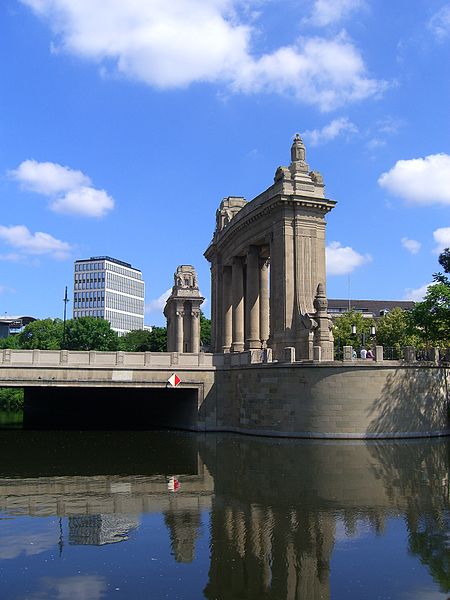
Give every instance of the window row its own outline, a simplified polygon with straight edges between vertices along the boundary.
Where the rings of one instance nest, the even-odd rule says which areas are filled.
[[[86,273],[75,273],[74,278],[75,281],[91,281],[104,280],[105,278],[105,272],[103,271],[104,272]]]
[[[75,263],[75,270],[76,272],[83,271],[100,270],[104,270],[105,266],[105,262],[97,262],[95,263],[89,262],[87,263]]]
[[[74,292],[74,302],[87,299],[92,299],[96,300],[100,299],[103,300],[105,295],[105,293],[102,289],[102,291],[78,292]]]
[[[82,317],[91,316],[98,318],[104,318],[104,311],[102,310],[79,310],[74,312],[74,316],[73,317],[74,319]]]
[[[75,282],[74,287],[75,290],[96,289],[101,288],[105,288],[105,281],[96,281],[86,282],[82,281],[84,282],[78,282],[80,283]]]
[[[106,269],[109,271],[135,279],[142,280],[142,272],[138,271],[132,269],[126,268],[116,264],[107,262],[106,265]]]
[[[102,309],[105,305],[103,300],[83,300],[79,301],[75,301],[74,304],[74,309],[87,308],[93,308],[102,307]]]

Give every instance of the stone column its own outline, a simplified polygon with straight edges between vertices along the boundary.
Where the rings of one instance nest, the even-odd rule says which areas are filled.
[[[183,332],[184,326],[184,311],[180,309],[176,311],[176,322],[175,326],[176,330],[176,337],[175,335],[176,343],[176,347],[175,351],[181,353],[184,351],[183,344],[184,346],[184,330]]]
[[[200,312],[197,310],[193,310],[190,315],[191,319],[190,321],[191,329],[191,345],[190,352],[195,353],[200,353],[200,321],[199,323]]]
[[[267,348],[267,341],[269,337],[269,259],[261,259],[260,262],[260,332],[261,348]]]
[[[246,336],[245,343],[246,349],[256,349],[261,348],[260,333],[260,313],[259,284],[259,247],[251,245],[247,253],[246,288],[246,300],[245,304],[247,313],[246,318]]]
[[[272,238],[270,244],[270,263],[271,267],[270,278],[270,333],[269,344],[273,351],[274,360],[283,357],[283,348],[295,346],[295,321],[294,317],[295,293],[294,250],[292,209],[288,207],[278,215],[273,215],[274,222]]]
[[[230,352],[232,341],[232,314],[233,308],[232,285],[232,268],[226,265],[223,270],[223,276],[222,280],[223,284],[223,333],[222,338],[223,342],[222,351],[226,353]]]
[[[244,349],[244,306],[243,283],[243,270],[242,259],[239,257],[234,257],[232,268],[232,284],[233,304],[232,327],[233,338],[232,345],[232,352],[242,352]]]

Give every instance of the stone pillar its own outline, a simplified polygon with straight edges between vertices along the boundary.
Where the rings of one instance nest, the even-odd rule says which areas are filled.
[[[233,308],[232,285],[232,268],[226,265],[223,270],[223,328],[222,343],[223,341],[222,351],[226,353],[230,352],[232,341],[232,314]]]
[[[246,310],[246,330],[245,345],[246,349],[257,349],[261,348],[260,333],[260,313],[259,284],[259,247],[251,245],[247,253],[246,288],[246,300],[245,304]]]
[[[176,346],[175,351],[181,353],[184,351],[183,344],[184,346],[184,326],[183,328],[184,322],[184,310],[177,310],[176,313],[175,332]]]
[[[244,306],[243,283],[243,270],[242,259],[239,257],[234,257],[232,268],[232,283],[233,305],[232,328],[233,337],[232,344],[232,352],[242,352],[244,349]]]
[[[261,348],[267,348],[267,341],[269,337],[269,259],[262,259],[260,262],[260,332]]]
[[[200,310],[192,310],[190,317],[191,319],[190,323],[191,329],[190,335],[191,341],[191,347],[189,351],[193,353],[200,353]]]
[[[167,319],[167,352],[188,352],[198,353],[200,349],[200,306],[204,299],[199,292],[197,274],[195,268],[191,265],[179,265],[174,275],[174,286],[164,308],[164,313]],[[217,297],[217,286],[213,285],[213,292]]]
[[[294,253],[292,217],[292,210],[288,206],[282,215],[273,216],[276,221],[273,229],[270,247],[271,274],[270,279],[270,335],[269,344],[273,350],[274,359],[278,359],[282,356],[284,347],[295,346],[294,289]]]

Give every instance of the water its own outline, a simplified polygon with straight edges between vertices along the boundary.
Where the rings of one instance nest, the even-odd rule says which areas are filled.
[[[0,600],[192,599],[225,600],[411,599],[432,600],[450,597],[450,526],[448,478],[449,444],[447,440],[365,443],[325,443],[212,434],[204,435],[168,432],[78,432],[0,430]]]

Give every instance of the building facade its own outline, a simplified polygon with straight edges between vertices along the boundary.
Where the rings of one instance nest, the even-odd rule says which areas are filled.
[[[145,287],[141,271],[133,267],[128,263],[106,256],[100,256],[75,261],[74,270],[73,319],[88,316],[109,320],[111,328],[121,334],[144,328],[144,299]]]

